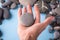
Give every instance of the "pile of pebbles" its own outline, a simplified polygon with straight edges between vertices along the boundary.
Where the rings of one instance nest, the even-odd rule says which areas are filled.
[[[54,16],[55,18],[50,24],[51,28],[50,26],[49,31],[50,33],[54,33],[54,39],[49,39],[52,40],[60,40],[60,1],[55,8],[51,8],[53,9],[48,13],[50,14],[47,14],[46,18],[50,16]]]
[[[39,8],[41,13],[45,13],[48,14],[51,10],[56,8],[59,3],[59,0],[19,0],[20,4],[24,6],[27,6],[29,2],[30,3],[32,7],[34,4],[38,4]]]
[[[40,12],[43,13],[47,14],[53,9],[57,8],[58,3],[59,5],[59,0],[39,0],[35,3],[38,4],[39,8],[40,8]]]
[[[43,11],[45,13],[49,12],[50,6],[50,5],[46,3],[50,3],[51,0],[19,0],[20,4],[24,6],[27,6],[29,2],[29,5],[30,3],[32,7],[34,4],[38,4],[41,14]]]
[[[14,9],[17,8],[17,5],[20,4],[18,0],[0,0],[0,2],[2,5],[1,6],[3,7],[0,7],[0,26],[2,23],[3,19],[10,19],[11,15],[10,13],[10,9]],[[3,34],[1,30],[0,31],[0,40],[4,40],[2,38]]]
[[[14,9],[17,8],[17,5],[20,4],[18,0],[0,0],[1,6],[3,7],[0,7],[0,26],[2,23],[3,19],[10,19],[11,15],[10,13],[10,9]]]

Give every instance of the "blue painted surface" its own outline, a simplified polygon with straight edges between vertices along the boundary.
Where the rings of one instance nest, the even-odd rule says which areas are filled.
[[[4,19],[6,20],[3,20],[3,24],[1,25],[0,26],[1,31],[2,29],[3,34],[2,38],[5,40],[19,40],[18,33],[17,35],[17,31],[18,23],[17,25],[18,21],[17,18],[18,10],[19,6],[17,9],[11,9],[10,12],[12,16],[12,18],[8,20]],[[48,39],[53,37],[53,34],[50,34],[48,31],[49,25],[39,36],[37,40],[50,40]],[[45,19],[45,14],[41,14],[41,21],[42,23]],[[1,8],[1,3],[0,6]],[[34,15],[35,15],[35,14],[34,13]]]

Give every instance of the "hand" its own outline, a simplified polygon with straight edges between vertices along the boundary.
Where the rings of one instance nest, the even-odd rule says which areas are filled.
[[[20,39],[23,40],[36,40],[38,36],[47,26],[54,18],[53,16],[47,18],[44,22],[40,23],[40,12],[37,4],[34,5],[34,9],[36,16],[36,17],[35,21],[33,25],[29,27],[23,26],[25,25],[20,24],[20,16],[22,15],[22,11],[23,9],[23,13],[29,12],[27,13],[32,13],[32,8],[29,4],[26,9],[26,7],[25,7],[22,9],[21,7],[18,11],[18,34]]]

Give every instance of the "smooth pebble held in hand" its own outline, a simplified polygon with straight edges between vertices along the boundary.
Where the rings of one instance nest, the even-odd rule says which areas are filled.
[[[33,14],[26,13],[22,15],[21,15],[20,19],[20,23],[26,26],[30,26],[34,23],[34,19]]]

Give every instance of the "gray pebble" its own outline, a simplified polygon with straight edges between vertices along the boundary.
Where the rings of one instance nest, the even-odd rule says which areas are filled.
[[[59,7],[55,9],[55,11],[59,16],[60,14],[60,8]]]
[[[53,10],[54,9],[58,6],[56,5],[50,4],[50,6]]]
[[[0,18],[1,18],[3,13],[3,9],[1,7],[0,9]]]
[[[60,2],[58,5],[59,9],[60,7]]]
[[[49,4],[45,3],[41,4],[43,5],[42,8],[42,12],[46,13],[47,15],[49,12],[50,7]]]
[[[9,10],[7,8],[3,8],[4,11],[3,18],[8,19],[10,17]]]
[[[54,39],[58,39],[60,35],[60,33],[57,31],[55,31],[54,34]]]
[[[60,40],[60,36],[59,39],[56,40]]]
[[[15,4],[17,3],[12,3],[10,8],[13,9],[15,9],[17,5]]]
[[[48,13],[52,16],[56,16],[58,14],[54,11],[56,10],[53,10]]]
[[[50,3],[51,8],[53,9],[57,8],[58,2],[59,4],[58,0],[52,0]]]
[[[4,3],[6,1],[4,0],[0,0],[1,3]]]
[[[0,26],[2,24],[3,14],[3,10],[4,9],[0,8]]]
[[[19,4],[19,0],[9,0],[14,3]]]
[[[29,3],[32,7],[33,5],[37,0],[19,0],[20,4],[25,5],[23,6],[27,6]]]
[[[9,1],[2,4],[3,9],[4,8],[8,6],[13,2]]]
[[[40,10],[41,13],[47,13],[45,12],[49,10],[44,7],[43,6]]]
[[[38,4],[39,9],[41,9],[42,5],[42,0],[39,0],[35,3]]]
[[[50,0],[44,0],[44,2],[49,3],[52,1]]]
[[[2,33],[0,29],[0,37],[2,37]]]
[[[60,15],[57,15],[56,18],[57,24],[60,25]]]
[[[52,0],[51,3],[51,4],[56,5],[59,3],[58,0]]]
[[[37,1],[36,4],[38,4],[40,11],[41,12],[42,12],[46,13],[48,10],[49,5],[43,1],[41,0]]]
[[[54,30],[58,30],[56,31],[60,30],[60,26],[56,26],[55,28],[54,26]]]
[[[58,14],[54,12],[56,11],[54,10],[50,11],[46,16],[46,18],[52,16],[56,16]]]
[[[3,40],[2,37],[0,40]]]
[[[21,24],[25,25],[26,26],[30,26],[34,23],[34,19],[32,14],[26,13],[22,15],[21,14],[20,20]]]

